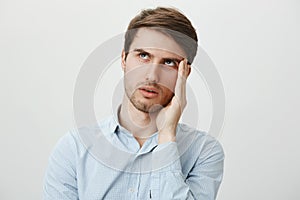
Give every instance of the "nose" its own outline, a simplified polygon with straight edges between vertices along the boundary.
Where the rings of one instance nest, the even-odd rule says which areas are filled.
[[[152,82],[158,83],[159,81],[160,68],[159,63],[154,63],[154,62],[147,66],[148,70],[147,68],[146,79],[147,81]]]

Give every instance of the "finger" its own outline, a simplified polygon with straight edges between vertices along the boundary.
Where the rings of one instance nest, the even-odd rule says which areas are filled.
[[[177,81],[176,79],[175,93],[177,92],[177,94],[181,90],[185,88],[185,84],[187,76],[189,71],[189,67],[187,63],[187,60],[185,59],[181,61],[179,65],[178,72]],[[176,90],[177,88],[177,91]]]
[[[179,66],[177,79],[175,87],[175,95],[174,95],[177,100],[178,101],[179,101],[183,109],[184,105],[185,107],[186,101],[186,79],[189,73],[189,66],[186,59],[185,59],[180,62]]]
[[[187,59],[183,59],[179,64],[178,73],[179,76],[186,77],[188,70],[188,68]]]

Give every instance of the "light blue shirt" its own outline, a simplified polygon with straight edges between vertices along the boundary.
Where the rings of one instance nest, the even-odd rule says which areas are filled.
[[[222,179],[224,156],[223,150],[219,142],[208,134],[194,129],[184,124],[178,124],[176,134],[176,141],[158,145],[158,133],[153,134],[141,147],[133,135],[121,126],[113,116],[99,123],[99,126],[93,127],[84,127],[78,130],[71,131],[61,138],[55,147],[50,157],[48,166],[44,180],[44,200],[57,200],[61,199],[66,200],[76,199],[85,200],[115,199],[134,200],[158,199],[163,200],[184,199],[215,200]],[[107,140],[112,147],[111,149],[99,147],[93,149],[93,143],[88,144],[82,139],[82,135],[92,135],[100,129],[104,136],[103,138],[99,137],[98,140]],[[134,159],[128,159],[128,162],[124,164],[124,160],[113,148],[125,153],[130,153]],[[101,160],[96,153],[101,151],[106,159]],[[118,169],[115,164],[118,163],[118,159],[124,168]],[[117,161],[109,163],[110,160]]]

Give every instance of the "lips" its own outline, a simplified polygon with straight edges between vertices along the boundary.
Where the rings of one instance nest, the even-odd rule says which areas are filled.
[[[157,88],[148,86],[142,86],[144,87],[140,87],[139,89],[147,91],[147,92],[158,93],[159,91]]]
[[[148,86],[142,86],[144,87],[140,87],[139,90],[141,92],[144,97],[149,98],[153,98],[158,96],[159,92],[159,90],[157,88]]]

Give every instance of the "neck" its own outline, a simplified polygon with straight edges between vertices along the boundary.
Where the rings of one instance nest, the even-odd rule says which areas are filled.
[[[133,134],[140,144],[142,146],[143,142],[157,131],[156,123],[156,119],[158,112],[149,114],[136,109],[125,94],[123,98],[121,109],[118,118],[119,116],[119,121],[121,125]]]

